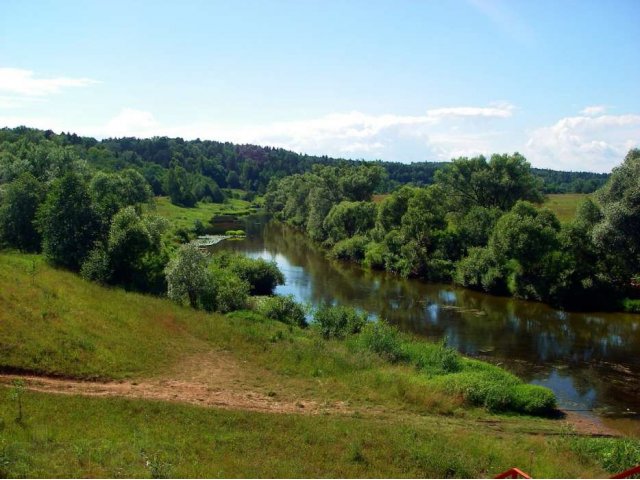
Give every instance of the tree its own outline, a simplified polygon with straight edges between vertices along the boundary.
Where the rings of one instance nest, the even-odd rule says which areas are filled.
[[[98,218],[92,204],[90,196],[86,185],[80,177],[74,173],[68,173],[53,183],[45,201],[37,211],[37,224],[43,240],[43,251],[48,260],[55,264],[77,271],[93,246],[98,230]]]
[[[385,171],[381,166],[377,165],[370,166],[362,165],[356,168],[351,168],[343,169],[338,182],[345,198],[354,201],[366,201],[370,200],[373,193],[385,177]]]
[[[41,237],[34,224],[37,210],[44,198],[44,189],[40,182],[30,173],[24,173],[13,182],[9,184],[1,199],[0,208],[0,242],[23,251],[34,252],[40,250]]]
[[[188,172],[183,167],[177,166],[168,171],[166,179],[166,190],[170,197],[173,204],[186,207],[194,207],[197,201],[197,200],[193,194]]]
[[[323,224],[323,228],[327,234],[327,242],[331,244],[358,234],[365,234],[374,226],[376,211],[376,205],[370,202],[355,202],[343,201],[338,204],[333,206],[329,212]]]
[[[616,281],[627,285],[631,277],[640,275],[640,149],[632,149],[626,156],[622,164],[614,169],[608,182],[597,194],[597,199],[601,205],[602,219],[593,227],[592,236],[595,245],[603,250],[611,252],[617,260],[612,266],[615,270],[618,277]]]
[[[175,256],[168,264],[165,270],[168,288],[167,296],[171,299],[182,304],[186,303],[194,308],[198,308],[201,304],[201,300],[210,284],[207,272],[207,258],[197,247],[191,244],[185,244],[180,249]]]
[[[489,162],[482,156],[471,158],[462,157],[454,160],[435,174],[436,183],[442,186],[453,210],[463,212],[475,206],[490,208],[498,208],[504,211],[508,210],[519,200],[525,200],[538,203],[542,201],[541,182],[532,174],[530,165],[522,155],[515,153],[511,155],[492,155]]]

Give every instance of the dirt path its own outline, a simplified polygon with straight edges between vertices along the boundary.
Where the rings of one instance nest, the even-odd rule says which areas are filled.
[[[9,386],[19,379],[23,381],[26,389],[38,392],[95,397],[117,397],[175,402],[226,409],[289,414],[352,414],[355,410],[342,401],[324,402],[300,398],[281,398],[266,387],[278,383],[276,378],[269,378],[269,372],[255,372],[253,377],[247,374],[247,370],[231,355],[224,352],[210,352],[188,357],[162,376],[143,380],[111,381],[102,382],[76,380],[34,375],[0,374],[0,385]],[[564,412],[566,417],[562,421],[567,422],[579,435],[598,436],[619,436],[618,432],[606,426],[594,418],[571,412]],[[391,412],[384,409],[368,408],[366,413],[376,415]],[[492,421],[496,427],[500,428],[501,421]],[[357,413],[364,413],[361,408]]]
[[[221,408],[278,413],[295,413],[318,414],[328,411],[348,413],[347,409],[340,402],[324,406],[315,401],[303,400],[293,402],[280,400],[257,392],[247,391],[236,391],[212,387],[200,382],[159,379],[144,381],[99,382],[72,380],[38,376],[10,375],[1,374],[0,384],[9,386],[17,379],[24,381],[26,389],[39,392],[96,397],[120,397],[140,399],[169,401]]]

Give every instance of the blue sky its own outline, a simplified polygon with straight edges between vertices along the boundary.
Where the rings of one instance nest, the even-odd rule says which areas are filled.
[[[0,0],[0,126],[26,125],[101,137],[166,135],[281,146],[306,153],[396,161],[447,160],[453,157],[519,151],[535,166],[561,169],[607,171],[620,162],[629,148],[640,145],[640,1],[509,1],[503,0],[415,1],[160,1],[31,1]]]

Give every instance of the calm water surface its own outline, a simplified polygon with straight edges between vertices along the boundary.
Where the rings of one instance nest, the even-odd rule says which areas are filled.
[[[640,434],[640,315],[616,313],[575,313],[556,310],[543,304],[487,295],[453,286],[404,279],[388,273],[367,271],[355,265],[328,260],[304,235],[278,223],[248,218],[245,226],[247,239],[226,241],[214,247],[234,250],[252,256],[276,261],[286,278],[286,283],[275,291],[280,294],[293,294],[297,300],[315,305],[325,301],[349,305],[362,309],[375,317],[385,318],[402,328],[434,341],[446,337],[449,344],[465,354],[500,364],[530,382],[547,386],[556,393],[561,407],[603,416],[628,418]]]

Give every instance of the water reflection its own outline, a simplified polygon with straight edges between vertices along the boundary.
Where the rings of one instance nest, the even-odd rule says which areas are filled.
[[[285,274],[286,284],[277,288],[277,293],[294,295],[298,300],[316,305],[325,302],[348,304],[395,323],[402,328],[431,339],[447,337],[450,344],[465,354],[479,356],[502,364],[529,381],[546,385],[554,389],[563,405],[569,408],[606,410],[619,413],[640,410],[640,315],[616,313],[580,313],[559,311],[542,304],[492,296],[443,284],[429,284],[384,273],[367,271],[353,265],[330,260],[303,235],[273,221],[265,225],[257,221],[246,226],[248,237],[244,240],[223,242],[215,247],[241,251],[249,255],[274,260]]]

